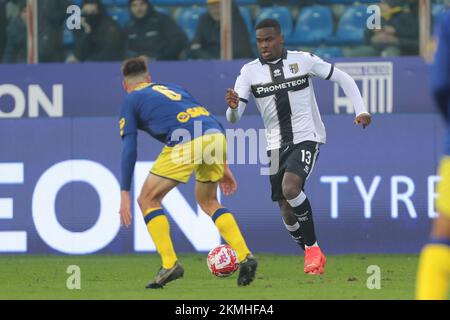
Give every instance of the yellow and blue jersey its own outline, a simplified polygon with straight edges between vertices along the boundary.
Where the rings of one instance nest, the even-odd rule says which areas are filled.
[[[206,134],[218,134],[223,137],[224,129],[218,120],[190,94],[182,88],[173,84],[142,83],[126,96],[121,108],[119,126],[123,144],[121,170],[122,174],[121,185],[121,190],[130,190],[132,177],[137,156],[137,136],[138,130],[142,130],[166,145],[167,149],[179,144],[194,140]],[[218,172],[217,176],[221,176],[222,172]],[[171,166],[167,171],[173,171]]]
[[[220,132],[224,133],[224,129],[218,120],[204,107],[199,104],[194,97],[181,87],[171,84],[143,83],[134,89],[125,99],[121,108],[120,121],[120,135],[123,137],[129,134],[137,134],[138,129],[144,131],[159,141],[169,146],[173,146],[179,143],[186,142],[187,137],[193,139],[202,135],[206,132]],[[181,137],[179,133],[172,135],[176,129],[184,129],[187,134]]]

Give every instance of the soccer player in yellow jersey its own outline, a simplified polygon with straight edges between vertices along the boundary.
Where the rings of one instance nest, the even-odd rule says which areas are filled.
[[[256,272],[257,262],[249,250],[231,211],[221,205],[217,199],[217,188],[219,184],[225,194],[232,194],[236,189],[236,182],[226,163],[226,140],[222,125],[184,89],[176,85],[170,84],[152,83],[145,60],[141,58],[135,58],[125,61],[122,67],[124,88],[128,93],[122,105],[120,117],[120,134],[123,140],[122,162],[121,199],[120,216],[122,225],[129,226],[131,222],[131,201],[129,192],[135,163],[137,158],[137,134],[140,129],[166,145],[154,164],[138,198],[139,205],[149,232],[162,259],[162,266],[155,279],[146,288],[161,288],[167,283],[183,276],[184,270],[177,258],[170,236],[169,223],[161,204],[163,199],[168,192],[180,183],[186,183],[194,171],[196,180],[195,194],[198,204],[213,220],[223,238],[236,251],[240,265],[240,270],[238,278],[238,285],[248,285],[253,281]]]
[[[439,217],[434,221],[431,236],[431,240],[429,244],[425,246],[421,254],[417,279],[416,298],[421,299],[443,300],[448,298],[450,281],[450,129],[447,134],[445,154],[441,162],[439,170],[439,174],[441,178],[437,190],[439,195],[436,204]],[[438,46],[432,71],[432,86],[435,99],[443,114],[450,128],[450,10],[448,10],[442,23],[438,39]]]

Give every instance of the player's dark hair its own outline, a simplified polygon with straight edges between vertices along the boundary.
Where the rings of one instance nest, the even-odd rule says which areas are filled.
[[[265,19],[261,21],[255,26],[255,31],[260,29],[267,28],[274,28],[277,34],[281,34],[281,29],[280,25],[278,21],[274,19]]]
[[[148,73],[147,64],[147,60],[143,57],[138,57],[134,58],[131,58],[124,61],[122,65],[122,73],[124,77],[135,76],[136,76]]]

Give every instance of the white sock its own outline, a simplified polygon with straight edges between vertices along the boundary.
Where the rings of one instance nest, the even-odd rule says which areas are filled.
[[[290,225],[286,224],[283,220],[285,226],[288,231],[293,232],[297,231],[300,227],[299,223],[297,221],[294,225]]]
[[[318,247],[318,242],[316,241],[315,243],[310,246],[307,246],[305,245],[306,248],[314,247]]]
[[[300,206],[306,199],[307,198],[304,192],[302,190],[297,197],[293,199],[287,201],[290,205],[291,207],[295,208]]]

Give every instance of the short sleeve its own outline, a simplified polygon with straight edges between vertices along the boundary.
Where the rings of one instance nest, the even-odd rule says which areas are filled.
[[[244,66],[241,70],[236,80],[234,89],[238,94],[242,102],[247,103],[251,92],[251,83],[246,66]]]
[[[121,108],[119,124],[120,135],[123,139],[123,137],[129,134],[137,134],[137,121],[135,113],[135,106],[131,97],[127,96],[122,104]]]
[[[334,65],[331,64],[312,54],[308,54],[310,55],[310,74],[317,76],[323,79],[328,80],[330,79],[333,73],[334,69]]]

